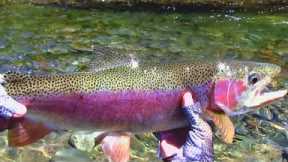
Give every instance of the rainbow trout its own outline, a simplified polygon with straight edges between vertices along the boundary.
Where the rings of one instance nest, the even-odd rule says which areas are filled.
[[[133,133],[154,132],[185,127],[187,123],[179,109],[183,93],[187,91],[192,92],[194,100],[200,103],[207,117],[213,120],[216,125],[223,129],[222,125],[231,126],[221,131],[227,139],[227,130],[231,127],[234,132],[233,124],[225,114],[232,115],[245,112],[280,98],[286,95],[287,90],[280,90],[270,92],[266,91],[266,86],[271,83],[272,79],[280,73],[281,68],[274,64],[250,62],[232,62],[198,63],[182,64],[132,65],[132,64],[94,72],[51,75],[33,75],[13,73],[3,74],[6,89],[8,94],[27,107],[28,113],[22,118],[9,123],[10,129],[8,134],[10,146],[22,146],[33,142],[54,130],[85,130],[109,132],[124,132]],[[225,141],[232,142],[231,137]],[[219,120],[222,116],[224,120]]]

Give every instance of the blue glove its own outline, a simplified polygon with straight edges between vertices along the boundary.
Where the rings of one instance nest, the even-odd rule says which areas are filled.
[[[2,86],[3,81],[1,78],[1,74],[0,76],[0,117],[7,119],[9,119],[13,117],[19,117],[23,116],[26,112],[26,107],[22,104],[13,99],[12,97],[8,95],[3,85]]]
[[[1,105],[0,108],[0,117],[7,119],[8,119],[12,118],[14,113],[9,109],[8,108]]]
[[[160,153],[164,161],[175,162],[208,162],[213,161],[213,151],[212,132],[210,127],[201,117],[202,110],[199,103],[194,103],[192,97],[191,93],[186,93],[183,97],[183,106],[182,110],[186,119],[189,124],[188,130],[186,131],[185,140],[181,147],[177,146],[177,142],[172,142],[173,138],[178,139],[182,138],[179,133],[180,129],[162,132],[158,132],[156,137],[160,140]],[[165,141],[165,145],[162,144],[163,141]],[[167,134],[169,134],[169,138],[167,138]],[[168,152],[168,156],[164,152]],[[174,151],[174,154],[170,153]]]

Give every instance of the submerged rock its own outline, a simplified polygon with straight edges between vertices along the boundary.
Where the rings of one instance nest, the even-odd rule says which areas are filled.
[[[50,161],[55,162],[93,162],[89,157],[87,154],[87,153],[81,151],[73,148],[66,148],[62,149],[56,152],[55,157]]]
[[[227,162],[231,162],[231,161],[235,162],[239,162],[246,161],[251,162],[262,161],[260,162],[282,161],[282,156],[281,158],[282,150],[279,149],[267,144],[259,144],[255,143],[252,139],[245,140],[240,142],[232,145],[226,145],[218,142],[214,144],[215,154],[215,161]]]
[[[73,134],[72,134],[69,140],[70,144],[77,149],[82,151],[91,152],[95,146],[95,138],[101,134],[103,133],[101,132],[77,132]]]
[[[19,151],[17,155],[17,159],[16,157],[15,161],[20,162],[49,162],[50,160],[50,156],[48,156],[48,155],[44,150],[38,149],[24,149],[20,151]]]

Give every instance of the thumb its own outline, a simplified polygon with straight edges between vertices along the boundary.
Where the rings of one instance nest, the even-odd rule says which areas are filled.
[[[187,107],[193,105],[194,103],[192,96],[193,95],[189,92],[185,92],[182,98],[182,107]]]

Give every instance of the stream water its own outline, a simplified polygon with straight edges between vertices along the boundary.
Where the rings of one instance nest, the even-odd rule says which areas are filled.
[[[100,47],[107,47],[129,51],[133,51],[141,57],[154,61],[168,62],[172,60],[190,59],[197,60],[249,60],[274,63],[279,65],[284,69],[278,80],[278,87],[288,87],[288,13],[282,12],[277,13],[265,12],[249,12],[243,13],[234,11],[212,12],[168,12],[134,11],[90,10],[43,6],[37,6],[22,4],[0,5],[0,72],[10,71],[55,73],[66,72],[84,71],[88,69],[88,65],[95,60],[95,48]],[[215,151],[216,161],[282,161],[282,156],[288,156],[288,101],[287,96],[283,101],[278,102],[255,113],[234,119],[237,135],[233,145],[225,145],[216,138],[214,147]],[[70,132],[62,133],[54,133],[37,143],[26,147],[16,149],[7,147],[6,132],[3,132],[0,139],[0,161],[35,162],[54,161],[58,162],[71,161],[105,161],[98,146],[92,148],[90,140],[83,140],[81,135],[74,135],[73,148],[67,140],[71,141]],[[150,134],[135,137],[132,142],[132,161],[157,161],[156,155],[156,140]]]

